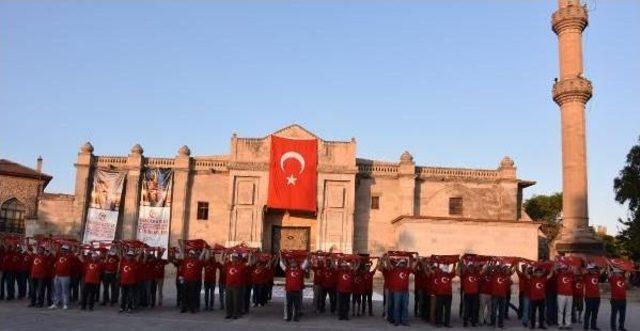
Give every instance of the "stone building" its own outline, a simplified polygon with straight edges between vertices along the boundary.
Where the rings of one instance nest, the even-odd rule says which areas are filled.
[[[538,223],[532,221],[522,210],[522,191],[535,182],[517,179],[514,161],[505,156],[496,169],[466,169],[417,166],[408,152],[403,153],[397,162],[356,158],[356,140],[336,141],[324,140],[298,125],[291,125],[273,133],[277,136],[295,139],[318,139],[317,188],[317,209],[316,213],[283,211],[266,208],[269,179],[269,167],[271,135],[258,138],[231,137],[229,154],[210,156],[192,156],[188,146],[181,147],[174,158],[146,157],[140,145],[135,145],[127,156],[97,156],[90,142],[82,146],[76,162],[75,199],[42,204],[49,221],[63,211],[71,216],[61,232],[82,236],[92,182],[91,175],[94,169],[122,170],[127,172],[116,234],[116,238],[135,238],[141,187],[141,172],[146,168],[170,168],[174,170],[169,242],[174,245],[178,239],[199,238],[229,246],[243,242],[266,251],[277,251],[282,248],[320,250],[334,250],[378,254],[390,249],[417,251],[423,254],[444,254],[471,253],[521,256],[534,259],[538,256]]]
[[[39,202],[43,195],[43,191],[52,178],[52,177],[46,174],[42,173],[42,159],[38,157],[36,169],[31,168],[5,159],[0,159],[0,233],[11,233],[22,234],[33,231],[27,228],[38,219],[39,211]]]

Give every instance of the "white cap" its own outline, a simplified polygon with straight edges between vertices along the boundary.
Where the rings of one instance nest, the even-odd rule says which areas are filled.
[[[69,246],[65,244],[63,245],[62,245],[61,249],[63,249],[68,250],[69,248]]]
[[[134,251],[130,250],[127,252],[127,255],[135,255]]]

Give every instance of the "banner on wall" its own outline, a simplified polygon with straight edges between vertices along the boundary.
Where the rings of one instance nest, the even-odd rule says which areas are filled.
[[[89,243],[93,241],[114,241],[118,221],[122,194],[126,172],[95,169],[93,176],[93,182],[89,205],[87,213],[83,238],[83,243]]]
[[[166,249],[168,246],[170,227],[171,201],[173,178],[173,169],[161,168],[144,169],[142,176],[142,185],[137,232],[137,239],[153,247],[162,247]]]

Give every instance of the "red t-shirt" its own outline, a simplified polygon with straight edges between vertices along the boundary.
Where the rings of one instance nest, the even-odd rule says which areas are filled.
[[[338,275],[336,269],[327,268],[324,270],[322,282],[322,287],[326,289],[332,289],[336,287],[336,284],[338,279]]]
[[[573,294],[574,298],[582,298],[584,295],[584,282],[582,277],[575,277],[574,282],[573,290]]]
[[[311,270],[313,270],[314,277],[313,278],[313,284],[316,285],[321,285],[323,277],[324,269],[326,268],[322,267],[315,267]]]
[[[17,269],[18,271],[25,272],[29,272],[31,268],[31,264],[33,259],[33,255],[30,253],[21,253],[20,256],[21,260]]]
[[[395,292],[403,292],[408,291],[409,283],[409,277],[412,272],[411,268],[402,267],[396,267],[388,271],[388,289]]]
[[[99,284],[103,267],[102,262],[89,261],[84,263],[84,282],[87,284]]]
[[[558,273],[556,280],[556,290],[558,295],[573,296],[573,287],[574,277],[573,273],[568,272]]]
[[[436,295],[452,295],[452,284],[451,280],[453,276],[453,273],[445,272],[438,269],[434,276],[434,285],[436,285],[434,291]]]
[[[414,286],[416,290],[424,290],[424,274],[421,272],[416,272],[414,276]]]
[[[269,279],[269,273],[266,267],[264,266],[258,266],[254,268],[253,269],[251,277],[251,280],[253,284],[260,284],[260,285],[268,283]]]
[[[200,281],[202,278],[202,263],[199,259],[195,258],[187,258],[182,261],[181,265],[183,270],[183,276],[186,281]]]
[[[353,282],[353,293],[356,294],[364,294],[365,292],[364,276],[364,272],[362,272],[356,271],[354,275]]]
[[[54,263],[54,276],[63,277],[67,277],[71,276],[72,269],[75,262],[75,257],[69,253],[63,254],[58,254]]]
[[[372,292],[373,288],[373,280],[374,272],[369,271],[365,271],[363,275],[363,280],[365,293],[369,293]]]
[[[517,273],[519,281],[518,288],[519,286],[519,291],[520,293],[524,293],[525,296],[529,296],[530,287],[529,280],[522,272],[518,271],[517,272]]]
[[[41,279],[48,278],[49,274],[49,267],[50,267],[48,259],[50,259],[44,254],[36,254],[33,259],[31,265],[31,277],[35,279]]]
[[[207,283],[214,283],[216,282],[216,278],[217,270],[218,267],[216,262],[212,260],[210,260],[204,264],[204,282]]]
[[[609,282],[611,286],[611,299],[622,300],[626,299],[626,280],[624,275],[613,274],[609,278]]]
[[[17,253],[16,253],[12,251],[10,252],[5,252],[3,256],[2,257],[2,269],[5,271],[15,271],[16,267],[16,262],[13,261],[18,261]]]
[[[245,269],[245,264],[241,262],[228,262],[225,264],[226,286],[230,286],[235,287],[243,286],[243,280]]]
[[[304,288],[304,271],[298,267],[295,268],[287,267],[285,274],[285,289],[287,292],[298,291],[302,291]]]
[[[542,276],[538,277],[534,276],[531,276],[530,283],[530,300],[543,300],[546,296],[546,292],[547,276]]]
[[[491,295],[491,288],[492,290],[491,281],[491,276],[488,274],[482,274],[481,277],[480,281],[479,292],[482,294]]]
[[[226,269],[225,265],[220,263],[216,262],[219,272],[219,281],[218,279],[219,284],[225,284],[226,286]]]
[[[120,263],[120,285],[132,285],[137,283],[136,275],[136,271],[138,266],[138,262],[133,259],[123,259]]]
[[[168,261],[160,259],[153,262],[153,277],[156,279],[163,279],[165,275],[165,267],[168,262]]]
[[[117,272],[118,267],[119,257],[116,255],[109,255],[105,258],[104,267],[104,272],[109,273],[113,273]]]
[[[492,296],[506,297],[510,286],[509,287],[510,282],[509,277],[507,274],[500,272],[495,272],[491,279],[491,292]]]
[[[337,273],[337,292],[342,293],[351,293],[353,290],[353,271],[351,270],[338,270]]]
[[[479,273],[475,272],[465,272],[462,277],[462,287],[465,294],[478,294],[479,292],[479,285],[480,277]]]
[[[586,298],[599,298],[600,296],[599,283],[599,279],[600,275],[596,273],[597,274],[593,274],[589,273],[585,275],[584,276],[584,285],[585,289],[584,293]]]

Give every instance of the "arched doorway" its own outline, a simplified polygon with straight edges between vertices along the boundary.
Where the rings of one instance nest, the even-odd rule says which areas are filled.
[[[25,217],[26,209],[24,205],[19,201],[15,197],[4,202],[0,208],[0,232],[9,233],[21,234],[25,234]]]

